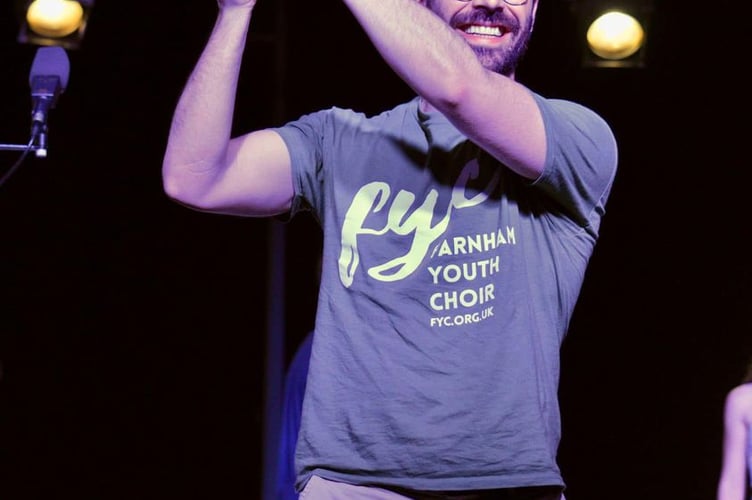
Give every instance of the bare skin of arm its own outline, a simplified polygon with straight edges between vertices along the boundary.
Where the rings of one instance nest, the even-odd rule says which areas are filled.
[[[424,6],[425,0],[343,0],[362,26],[381,55],[396,73],[420,96],[443,114],[462,132],[474,142],[522,176],[531,179],[537,178],[542,171],[546,152],[546,138],[540,111],[528,90],[511,78],[486,69],[457,30],[451,29],[449,23]],[[522,6],[510,7],[501,0],[473,0],[469,2],[454,2],[445,9],[469,8],[508,9],[521,16],[534,16],[537,3],[533,0]]]
[[[724,410],[724,429],[722,463],[720,478],[717,493],[717,500],[745,500],[747,488],[747,450],[749,429],[752,424],[752,384],[745,384],[730,391],[726,399]]]
[[[289,154],[279,134],[265,130],[257,131],[232,139],[231,132],[240,66],[245,48],[248,29],[256,0],[222,0],[213,30],[176,106],[163,163],[163,182],[165,191],[172,199],[197,210],[210,212],[249,216],[267,216],[282,213],[289,208],[293,193]]]

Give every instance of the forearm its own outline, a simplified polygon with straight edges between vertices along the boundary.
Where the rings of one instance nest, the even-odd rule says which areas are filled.
[[[252,9],[250,5],[226,7],[220,8],[213,30],[205,47],[185,86],[176,106],[169,134],[163,165],[163,177],[166,191],[172,196],[187,202],[198,199],[212,184],[226,164],[227,149],[231,135],[236,94],[240,68],[246,42]]]

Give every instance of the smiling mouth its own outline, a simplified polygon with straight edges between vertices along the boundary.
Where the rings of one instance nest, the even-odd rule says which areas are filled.
[[[498,26],[472,25],[468,25],[461,28],[461,31],[469,35],[479,36],[494,37],[499,37],[503,36],[506,31]]]

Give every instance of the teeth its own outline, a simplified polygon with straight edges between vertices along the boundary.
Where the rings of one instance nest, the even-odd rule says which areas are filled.
[[[466,33],[474,35],[497,36],[501,36],[501,31],[498,27],[480,26],[475,25],[468,27],[465,31]]]

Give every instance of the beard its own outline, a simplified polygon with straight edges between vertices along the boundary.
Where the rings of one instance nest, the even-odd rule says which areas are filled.
[[[514,16],[507,15],[505,11],[486,11],[477,9],[465,15],[458,15],[450,21],[450,26],[456,29],[462,25],[489,23],[500,24],[508,29],[507,36],[511,36],[513,41],[511,46],[498,49],[483,47],[471,46],[481,64],[488,70],[509,77],[513,75],[517,67],[527,50],[530,36],[532,29],[533,18],[529,17],[523,27]]]
[[[524,37],[514,39],[515,43],[510,47],[502,49],[492,49],[485,47],[481,47],[471,46],[481,64],[488,70],[505,76],[510,77],[514,74],[519,63],[527,50],[529,37],[529,31],[527,31]],[[517,32],[514,36],[518,36]]]

